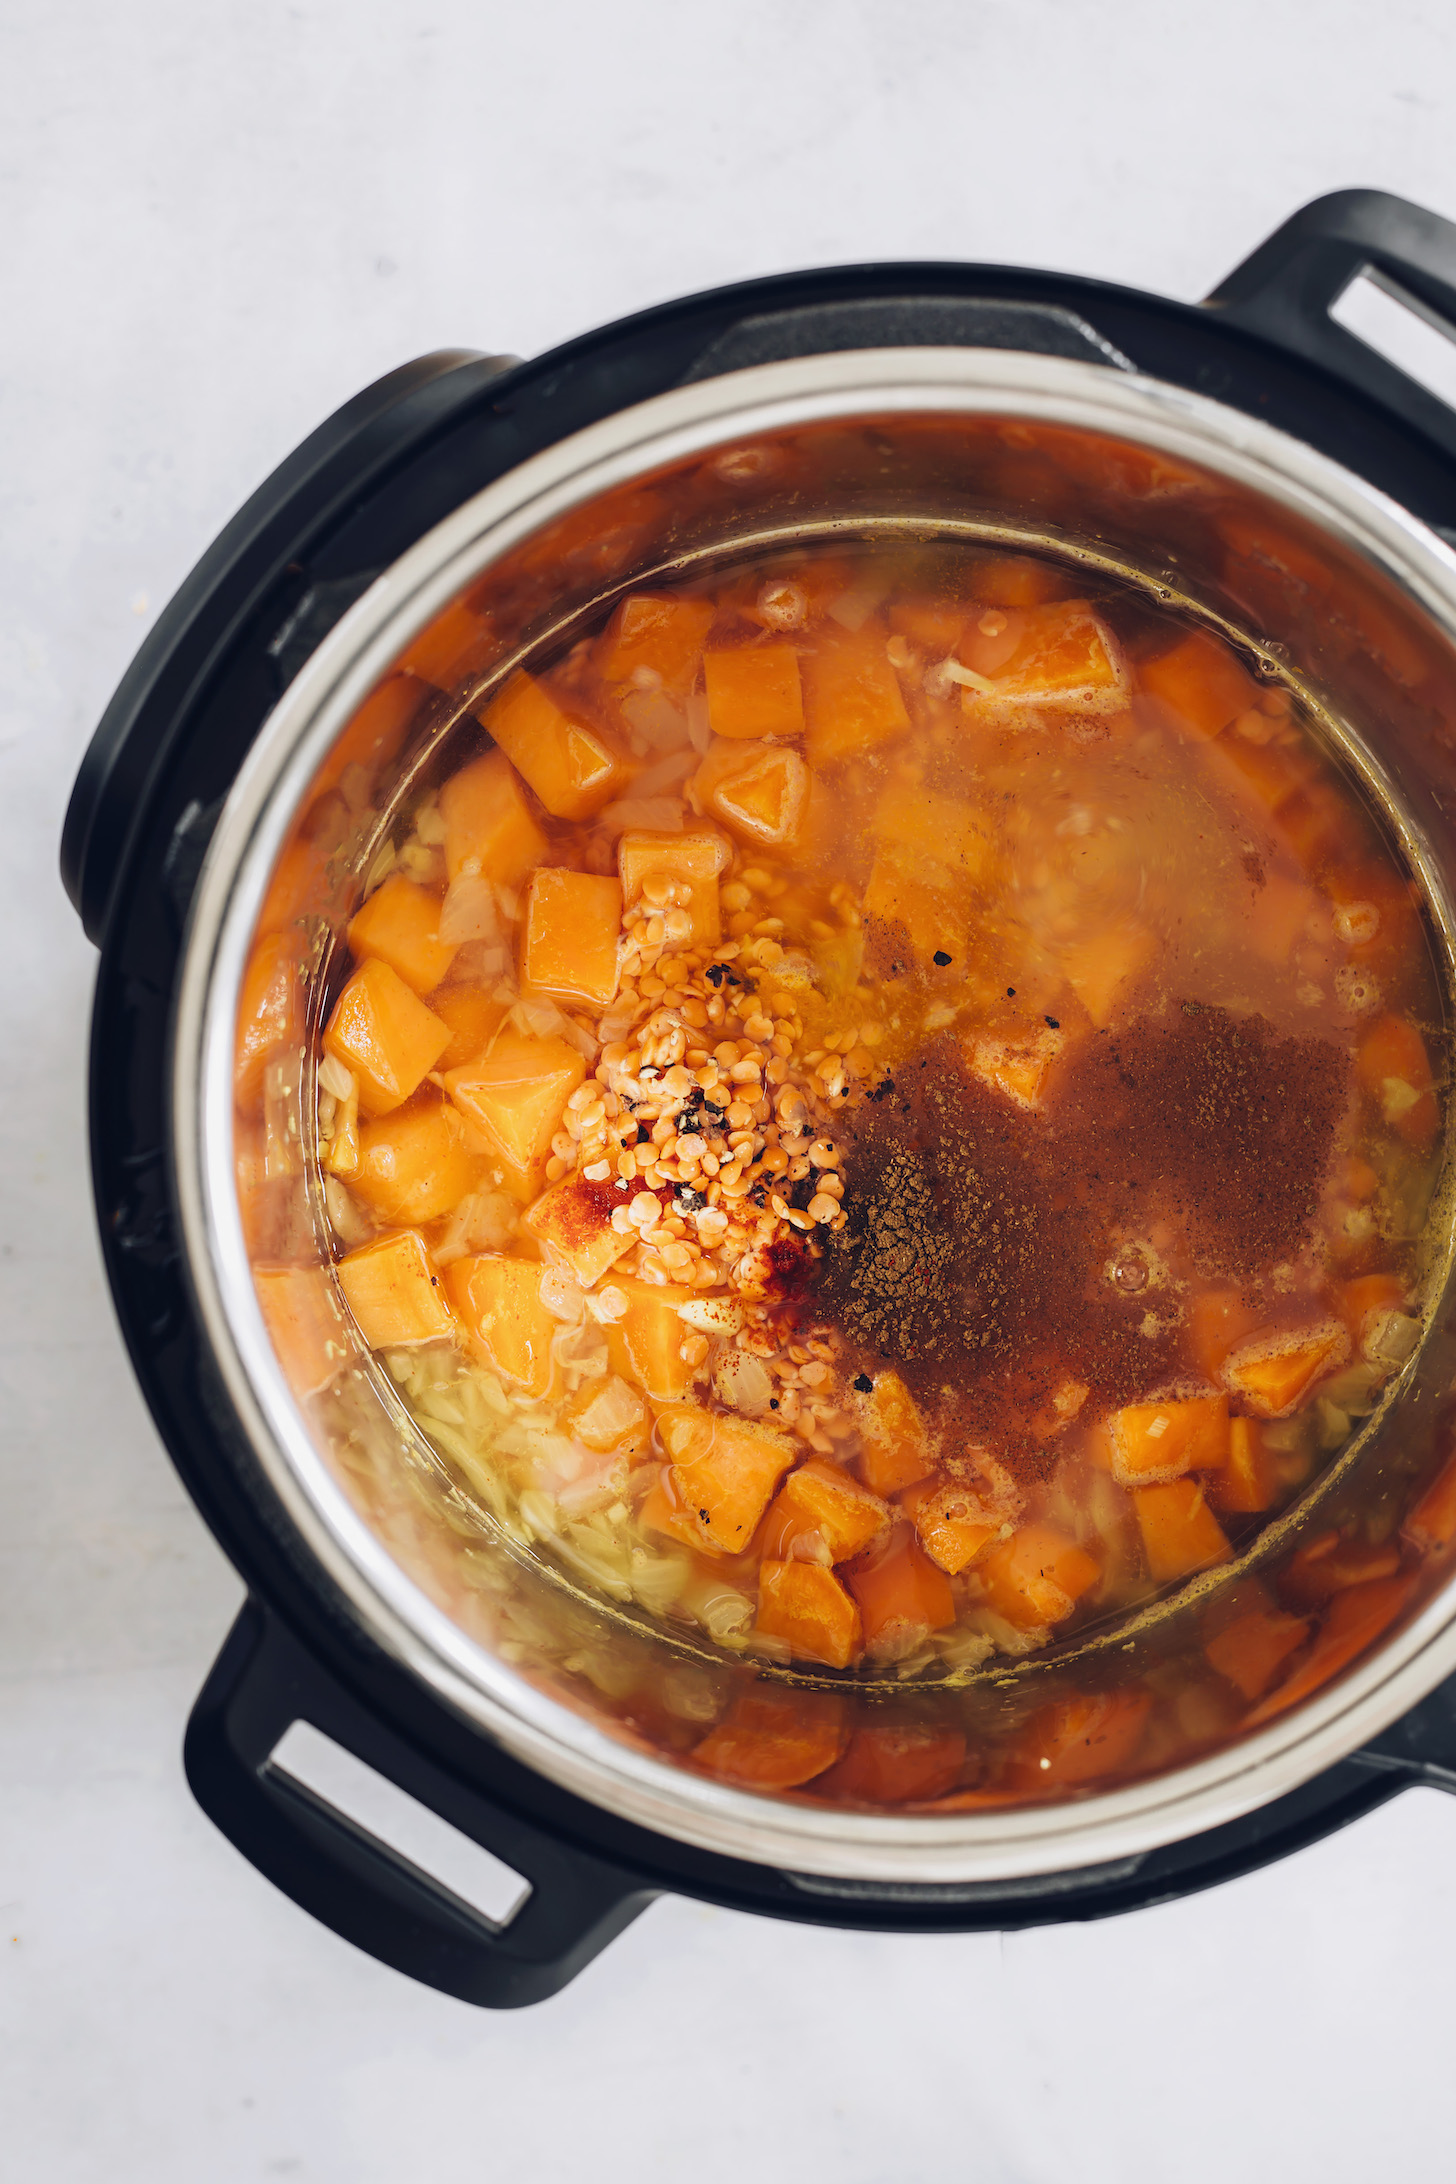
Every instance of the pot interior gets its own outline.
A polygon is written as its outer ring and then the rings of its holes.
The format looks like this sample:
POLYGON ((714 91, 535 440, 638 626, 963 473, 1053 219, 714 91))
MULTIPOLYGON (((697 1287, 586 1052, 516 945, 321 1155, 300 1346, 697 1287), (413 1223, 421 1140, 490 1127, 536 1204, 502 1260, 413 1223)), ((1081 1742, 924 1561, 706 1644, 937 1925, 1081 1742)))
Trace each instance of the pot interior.
MULTIPOLYGON (((1435 618, 1354 542, 1269 493, 1149 445, 1037 417, 885 410, 722 439, 582 498, 503 545, 492 539, 448 604, 412 632, 302 789, 290 789, 242 989, 235 1149, 241 1229, 277 1366, 332 1476, 397 1566, 486 1657, 625 1746, 765 1796, 938 1814, 1078 1800, 1196 1764, 1303 1706, 1412 1621, 1443 1583, 1456 1512, 1443 1398, 1456 1366, 1443 1310, 1452 1261, 1445 1161, 1456 723, 1451 643, 1435 618), (333 1151, 345 1094, 320 1045, 351 969, 349 921, 391 873, 443 892, 439 790, 492 745, 482 719, 514 681, 595 646, 628 598, 727 585, 735 570, 816 568, 828 556, 845 571, 838 627, 877 628, 876 571, 983 567, 991 557, 1046 574, 1048 597, 1116 598, 1151 626, 1172 616, 1217 638, 1253 690, 1293 707, 1327 771, 1401 877, 1428 973, 1419 1024, 1441 1119, 1412 1211, 1404 1353, 1356 1387, 1360 1331, 1299 1486, 1269 1520, 1230 1528, 1225 1552, 1062 1634, 1022 1630, 1014 1647, 914 1648, 838 1668, 754 1641, 742 1596, 706 1556, 670 1577, 539 1495, 506 1490, 491 1450, 519 1427, 519 1388, 443 1343, 370 1347, 340 1285, 336 1264, 392 1224, 360 1209, 333 1151)), ((684 826, 669 807, 706 756, 700 679, 667 704, 649 675, 608 725, 652 792, 621 797, 618 829, 684 826)), ((452 887, 457 915, 504 1007, 520 1004, 517 930, 452 887)), ((513 1226, 525 1200, 483 1235, 496 1253, 556 1256, 513 1226)), ((361 644, 370 627, 367 598, 334 642, 361 644)), ((1275 835, 1295 821, 1288 788, 1265 811, 1275 835)), ((464 1255, 446 1222, 431 1230, 446 1267, 464 1255)), ((548 1007, 525 1024, 559 1040, 562 1012, 548 1007)), ((648 1455, 662 1458, 663 1405, 653 1404, 648 1455)), ((843 844, 850 889, 864 888, 856 844, 843 844)), ((732 875, 762 859, 738 841, 732 875)), ((721 1411, 710 1380, 695 1398, 721 1411)))

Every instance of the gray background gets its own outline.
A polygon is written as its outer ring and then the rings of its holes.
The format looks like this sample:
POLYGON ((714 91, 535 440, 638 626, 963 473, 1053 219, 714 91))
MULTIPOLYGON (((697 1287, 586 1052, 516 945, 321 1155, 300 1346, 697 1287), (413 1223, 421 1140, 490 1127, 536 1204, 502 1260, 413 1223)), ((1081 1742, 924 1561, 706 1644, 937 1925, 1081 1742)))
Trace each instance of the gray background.
POLYGON ((83 1059, 93 962, 55 879, 55 848, 70 779, 92 725, 151 619, 232 509, 317 420, 374 376, 413 354, 452 344, 530 352, 642 304, 757 271, 881 256, 976 257, 1048 264, 1197 298, 1301 200, 1350 182, 1386 186, 1456 215, 1450 7, 1340 0, 1102 0, 781 0, 715 8, 647 0, 389 0, 4 0, 0 7, 0 1176, 0 1923, 0 2169, 13 2178, 195 2184, 281 2176, 457 2184, 479 2177, 917 2184, 947 2174, 1001 2184, 1350 2182, 1448 2166, 1456 1807, 1424 1791, 1277 1869, 1202 1899, 1102 1926, 1009 1937, 900 1939, 813 1933, 664 1901, 558 2000, 516 2017, 486 2017, 383 1972, 293 1910, 234 1855, 189 1803, 179 1764, 181 1724, 241 1592, 177 1485, 128 1376, 99 1272, 85 1173, 83 1059))

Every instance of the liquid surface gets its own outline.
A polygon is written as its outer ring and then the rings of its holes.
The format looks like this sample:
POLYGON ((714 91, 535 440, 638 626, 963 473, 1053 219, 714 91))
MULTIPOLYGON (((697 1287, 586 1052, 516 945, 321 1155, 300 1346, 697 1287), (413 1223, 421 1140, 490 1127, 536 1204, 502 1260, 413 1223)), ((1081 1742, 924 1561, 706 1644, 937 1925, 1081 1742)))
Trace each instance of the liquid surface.
POLYGON ((484 705, 476 746, 405 815, 371 873, 322 1043, 319 1130, 344 1299, 423 1427, 482 1506, 580 1583, 734 1652, 817 1671, 943 1676, 1106 1625, 1245 1547, 1354 1432, 1419 1339, 1419 1240, 1436 1167, 1440 1002, 1416 885, 1293 701, 1212 636, 1126 590, 1033 559, 930 548, 892 555, 813 552, 626 600, 603 629, 484 705))

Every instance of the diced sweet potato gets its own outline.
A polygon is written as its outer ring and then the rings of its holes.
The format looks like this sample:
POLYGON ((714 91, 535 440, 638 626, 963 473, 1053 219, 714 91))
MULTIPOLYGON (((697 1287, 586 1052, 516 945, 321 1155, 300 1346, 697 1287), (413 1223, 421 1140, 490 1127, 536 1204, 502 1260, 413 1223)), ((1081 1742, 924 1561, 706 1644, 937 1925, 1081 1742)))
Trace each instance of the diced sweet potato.
POLYGON ((514 888, 546 852, 546 838, 538 825, 518 773, 502 750, 490 750, 450 777, 439 794, 439 808, 445 827, 444 852, 448 877, 452 882, 468 869, 503 887, 514 888))
POLYGON ((709 1538, 695 1512, 688 1508, 673 1480, 670 1466, 663 1466, 658 1478, 644 1497, 637 1511, 637 1521, 643 1532, 689 1546, 713 1559, 723 1553, 709 1538))
POLYGON ((1356 1060, 1358 1079, 1375 1101, 1385 1121, 1419 1152, 1428 1149, 1436 1137, 1440 1119, 1429 1058, 1421 1033, 1409 1019, 1387 1014, 1369 1031, 1358 1050, 1356 1060))
POLYGON ((1199 737, 1212 738, 1239 715, 1257 706, 1261 689, 1226 645, 1207 631, 1193 631, 1170 650, 1143 664, 1138 677, 1143 691, 1167 705, 1181 727, 1199 737))
POLYGON ((468 675, 478 672, 488 664, 497 642, 491 621, 461 599, 443 610, 401 657, 400 668, 437 688, 451 690, 468 675))
POLYGON ((722 835, 707 829, 676 834, 640 830, 623 832, 618 844, 618 867, 623 900, 630 907, 639 901, 648 882, 660 879, 686 887, 691 893, 687 908, 692 921, 692 943, 699 948, 716 945, 721 935, 719 889, 719 875, 728 863, 731 848, 722 835))
POLYGON ((586 1077, 583 1055, 561 1038, 502 1033, 482 1057, 445 1075, 445 1090, 463 1115, 480 1130, 514 1186, 528 1189, 537 1181, 568 1099, 586 1077))
POLYGON ((977 1571, 984 1595, 993 1609, 1016 1628, 1030 1629, 1058 1623, 1070 1614, 1077 1600, 1095 1584, 1101 1574, 1098 1563, 1072 1538, 1048 1522, 1038 1521, 1023 1526, 984 1557, 977 1571))
POLYGON ((1350 1539, 1334 1528, 1306 1542, 1293 1553, 1278 1576, 1278 1588, 1282 1598, 1295 1609, 1305 1613, 1326 1604, 1337 1593, 1354 1585, 1394 1576, 1401 1562, 1400 1544, 1393 1539, 1374 1544, 1360 1538, 1350 1539))
POLYGON ((356 959, 377 958, 387 963, 418 996, 426 996, 445 979, 456 951, 454 946, 439 939, 439 927, 442 904, 437 895, 394 872, 370 896, 348 925, 348 943, 356 959))
POLYGON ((1134 1506, 1150 1576, 1158 1585, 1206 1568, 1228 1553, 1228 1539, 1208 1506, 1203 1481, 1187 1477, 1135 1489, 1134 1506))
POLYGON ((546 810, 561 819, 586 819, 620 791, 628 775, 624 759, 604 732, 582 719, 574 718, 545 686, 518 669, 481 715, 484 727, 539 798, 546 810))
POLYGON ((1061 1030, 1043 1026, 1004 1034, 984 1032, 974 1034, 965 1041, 966 1060, 973 1076, 1023 1109, 1036 1112, 1041 1106, 1048 1079, 1065 1043, 1061 1030))
POLYGON ((931 1478, 905 1491, 900 1504, 915 1526, 922 1547, 941 1568, 953 1576, 967 1567, 999 1536, 1000 1524, 987 1509, 982 1499, 966 1488, 953 1482, 942 1484, 931 1478))
POLYGON ((783 1475, 798 1454, 798 1444, 789 1437, 749 1421, 684 1403, 660 1415, 657 1429, 672 1466, 673 1482, 686 1505, 696 1513, 710 1542, 724 1552, 739 1553, 747 1548, 783 1475))
POLYGON ((788 1476, 768 1515, 764 1544, 765 1554, 784 1553, 792 1540, 813 1535, 821 1542, 831 1564, 841 1563, 873 1546, 887 1531, 893 1513, 887 1504, 837 1465, 813 1457, 788 1476))
POLYGON ((638 592, 622 602, 600 640, 598 656, 604 681, 652 687, 649 677, 671 697, 681 700, 691 691, 707 636, 717 612, 711 600, 638 592))
POLYGON ((1257 1420, 1241 1417, 1230 1420, 1227 1462, 1219 1469, 1209 1473, 1204 1483, 1211 1506, 1222 1513, 1241 1514, 1258 1513, 1271 1507, 1278 1494, 1278 1477, 1264 1442, 1262 1427, 1257 1420))
POLYGON ((803 1560, 765 1561, 760 1568, 757 1631, 786 1644, 793 1656, 838 1668, 848 1667, 858 1655, 863 1640, 859 1608, 829 1567, 803 1560))
POLYGON ((552 1354, 552 1342, 561 1324, 540 1300, 541 1266, 538 1262, 490 1252, 453 1262, 443 1272, 448 1298, 460 1322, 468 1347, 489 1367, 518 1383, 527 1395, 539 1398, 550 1394, 558 1377, 552 1354))
POLYGON ((855 1412, 861 1437, 860 1475, 872 1492, 887 1499, 926 1476, 933 1467, 925 1424, 911 1394, 899 1374, 891 1368, 876 1375, 868 1392, 856 1389, 855 1412))
POLYGON ((703 658, 704 680, 710 729, 714 735, 736 740, 799 737, 805 728, 798 653, 790 643, 770 643, 706 651, 703 658))
POLYGON ((753 847, 782 847, 794 841, 804 813, 809 777, 803 759, 793 747, 715 740, 690 784, 699 807, 719 819, 737 838, 753 847))
POLYGON ((1286 1681, 1276 1687, 1246 1719, 1245 1727, 1257 1726, 1303 1700, 1332 1680, 1389 1627, 1409 1601, 1414 1581, 1412 1572, 1345 1589, 1332 1600, 1306 1656, 1286 1681))
POLYGON ((831 1693, 793 1692, 761 1687, 739 1693, 718 1725, 697 1746, 691 1755, 695 1763, 716 1776, 763 1790, 787 1790, 809 1782, 840 1758, 848 1739, 842 1704, 831 1693))
POLYGON ((1043 710, 1098 714, 1121 710, 1127 704, 1128 680, 1121 653, 1114 638, 1087 601, 1071 601, 1006 610, 1007 626, 994 632, 983 629, 984 618, 964 632, 959 653, 963 667, 977 679, 963 690, 963 701, 972 717, 980 715, 1010 724, 1043 710))
POLYGON ((858 630, 823 630, 802 660, 808 755, 816 765, 831 765, 891 742, 909 731, 909 718, 897 673, 887 655, 884 629, 872 625, 858 630))
POLYGON ((1130 916, 1116 921, 1063 949, 1060 967, 1095 1026, 1100 1029, 1110 1024, 1150 967, 1158 946, 1152 931, 1130 916))
POLYGON ((368 1116, 379 1117, 400 1106, 413 1095, 449 1043, 450 1029, 427 1007, 386 962, 372 958, 359 966, 338 998, 324 1034, 324 1048, 357 1078, 360 1108, 368 1116))
POLYGON ((1229 1455, 1229 1419, 1226 1395, 1123 1407, 1111 1417, 1112 1473, 1121 1485, 1132 1487, 1164 1482, 1192 1471, 1224 1465, 1229 1455))
POLYGON ((238 1106, 246 1115, 261 1112, 267 1064, 281 1046, 297 1043, 301 1035, 299 954, 298 936, 285 930, 264 934, 253 946, 244 974, 239 1000, 234 1068, 234 1089, 238 1106))
POLYGON ((854 1731, 844 1757, 816 1786, 819 1795, 870 1805, 898 1805, 941 1797, 953 1786, 965 1762, 966 1741, 962 1731, 907 1724, 895 1725, 866 1724, 854 1731))
POLYGON ((1319 1378, 1345 1361, 1350 1349, 1349 1335, 1339 1321, 1329 1320, 1311 1327, 1262 1335, 1240 1344, 1225 1360, 1219 1375, 1230 1392, 1244 1401, 1261 1417, 1278 1418, 1295 1410, 1319 1378))
POLYGON ((1263 1698, 1282 1666, 1305 1641, 1312 1627, 1309 1620, 1273 1610, 1257 1609, 1230 1622, 1208 1640, 1204 1649, 1212 1666, 1250 1702, 1263 1698))
POLYGON ((1005 609, 1040 605, 1066 598, 1075 583, 1070 573, 1028 556, 1009 554, 991 554, 977 561, 970 570, 969 583, 973 598, 984 606, 1005 609))
POLYGON ((502 1024, 507 1013, 507 1005, 482 987, 464 984, 441 987, 427 998, 429 1007, 449 1029, 451 1040, 438 1059, 436 1067, 441 1074, 462 1066, 480 1054, 502 1024))
POLYGON ((1042 1707, 1026 1723, 1005 1771, 1008 1785, 1027 1791, 1057 1789, 1080 1785, 1118 1773, 1130 1764, 1140 1743, 1151 1706, 1151 1693, 1137 1686, 1107 1693, 1071 1695, 1042 1707))
POLYGON ((651 1436, 651 1416, 642 1394, 617 1376, 609 1373, 587 1380, 561 1411, 562 1427, 594 1453, 621 1452, 634 1462, 645 1453, 651 1436))
POLYGON ((917 1651, 931 1633, 955 1621, 955 1601, 947 1577, 921 1548, 912 1525, 903 1521, 894 1525, 885 1543, 847 1570, 844 1578, 861 1611, 865 1648, 873 1658, 901 1659, 917 1651))
POLYGON ((339 1305, 329 1267, 254 1268, 254 1284, 263 1320, 285 1379, 296 1396, 307 1397, 319 1392, 356 1353, 339 1305))
POLYGON ((596 1011, 607 1008, 618 987, 618 944, 621 936, 622 890, 617 879, 555 867, 542 867, 533 871, 527 889, 521 938, 520 966, 522 983, 563 1002, 582 1004, 596 1011))
POLYGON ((1216 1381, 1223 1362, 1236 1345, 1259 1326, 1260 1314, 1235 1290, 1202 1291, 1191 1299, 1187 1308, 1188 1346, 1193 1361, 1206 1379, 1216 1381))
POLYGON ((624 1202, 625 1195, 616 1191, 610 1181, 590 1182, 575 1172, 547 1190, 529 1209, 523 1224, 540 1241, 549 1257, 556 1257, 570 1267, 584 1288, 590 1289, 637 1242, 637 1231, 622 1234, 612 1227, 613 1208, 624 1202))
POLYGON ((422 1236, 416 1230, 408 1229, 372 1240, 339 1260, 336 1269, 341 1290, 367 1345, 375 1350, 451 1339, 457 1330, 440 1279, 422 1236))
POLYGON ((676 1309, 692 1297, 692 1289, 678 1285, 653 1285, 633 1277, 617 1275, 610 1286, 626 1298, 626 1313, 605 1328, 613 1369, 642 1389, 653 1402, 672 1402, 686 1395, 693 1383, 694 1368, 683 1361, 681 1350, 689 1332, 676 1309))
POLYGON ((363 703, 332 747, 313 783, 315 798, 336 787, 346 770, 357 765, 370 775, 393 762, 402 747, 407 729, 433 692, 421 678, 398 671, 387 676, 363 703))
POLYGON ((909 638, 933 658, 944 657, 953 653, 962 630, 972 610, 967 602, 950 599, 924 599, 912 597, 891 603, 886 613, 891 630, 909 638))
POLYGON ((360 1128, 358 1163, 349 1180, 349 1189, 383 1220, 400 1225, 423 1225, 447 1215, 476 1184, 481 1164, 469 1148, 466 1129, 459 1114, 429 1090, 407 1106, 360 1128))
POLYGON ((1400 1309, 1407 1302, 1407 1285, 1401 1276, 1389 1270, 1359 1276, 1340 1284, 1333 1297, 1334 1309, 1357 1349, 1374 1315, 1400 1309))

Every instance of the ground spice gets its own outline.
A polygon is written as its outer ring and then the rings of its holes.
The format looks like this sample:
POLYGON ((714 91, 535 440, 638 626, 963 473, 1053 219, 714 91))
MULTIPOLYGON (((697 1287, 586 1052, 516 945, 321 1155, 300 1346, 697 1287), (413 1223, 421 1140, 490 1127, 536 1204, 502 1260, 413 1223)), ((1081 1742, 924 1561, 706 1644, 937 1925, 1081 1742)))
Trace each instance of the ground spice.
POLYGON ((1265 1020, 1182 1004, 1165 1024, 1149 1020, 1078 1043, 1041 1114, 1019 1110, 969 1076, 949 1038, 930 1042, 917 1068, 899 1070, 900 1100, 864 1103, 841 1119, 849 1225, 826 1240, 813 1280, 815 1313, 836 1322, 867 1362, 894 1362, 929 1413, 953 1414, 969 1442, 981 1437, 1026 1480, 1049 1468, 1058 1392, 1077 1380, 1101 1406, 1131 1401, 1178 1372, 1177 1325, 1109 1276, 1122 1241, 1159 1225, 1176 1230, 1189 1263, 1203 1273, 1251 1283, 1304 1246, 1348 1090, 1349 1063, 1336 1046, 1318 1039, 1279 1039, 1265 1020))

